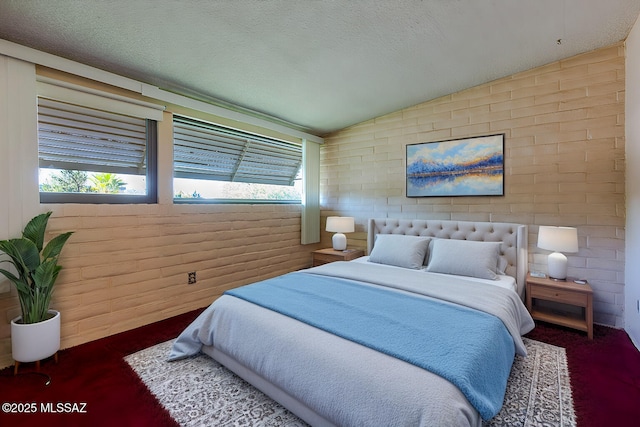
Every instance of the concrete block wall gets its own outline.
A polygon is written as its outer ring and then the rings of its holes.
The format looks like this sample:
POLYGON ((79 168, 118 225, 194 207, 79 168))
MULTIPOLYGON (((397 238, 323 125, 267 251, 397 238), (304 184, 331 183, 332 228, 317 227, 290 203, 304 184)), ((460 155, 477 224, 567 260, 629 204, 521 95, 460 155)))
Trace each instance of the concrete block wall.
MULTIPOLYGON (((63 268, 56 284, 52 307, 62 312, 61 346, 65 348, 114 334, 206 306, 228 289, 310 266, 313 245, 300 246, 301 205, 64 205, 43 205, 42 210, 53 210, 48 229, 49 238, 66 230, 75 232, 63 250, 60 262, 63 268), (188 285, 188 272, 196 271, 197 284, 188 285)), ((11 292, 0 294, 0 313, 6 319, 0 323, 0 367, 12 364, 10 345, 10 320, 21 314, 13 285, 11 292)))
POLYGON ((570 275, 588 279, 594 290, 594 322, 623 328, 624 287, 625 199, 625 130, 624 123, 625 67, 624 44, 615 45, 553 63, 421 104, 358 124, 327 137, 321 151, 321 207, 323 216, 340 215, 356 216, 357 230, 348 236, 350 246, 366 248, 365 220, 372 217, 425 218, 525 223, 529 225, 529 269, 546 271, 546 255, 550 252, 536 249, 538 225, 557 225, 578 227, 580 252, 568 255, 570 275), (406 145, 498 133, 505 133, 505 195, 501 197, 441 197, 407 198, 405 189, 406 145))

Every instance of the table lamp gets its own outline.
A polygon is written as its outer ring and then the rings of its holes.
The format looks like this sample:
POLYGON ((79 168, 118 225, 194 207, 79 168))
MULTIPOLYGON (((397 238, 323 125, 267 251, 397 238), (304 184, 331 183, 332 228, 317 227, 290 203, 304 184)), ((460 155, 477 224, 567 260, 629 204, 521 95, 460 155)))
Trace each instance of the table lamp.
POLYGON ((332 238, 333 250, 345 250, 347 246, 347 241, 346 236, 342 233, 354 232, 354 228, 355 226, 353 217, 343 217, 331 216, 327 217, 326 226, 326 231, 335 233, 332 238))
POLYGON ((578 252, 578 248, 577 229, 572 227, 539 226, 538 242, 537 245, 539 248, 554 251, 548 257, 548 273, 550 278, 561 280, 565 280, 567 275, 567 257, 562 252, 573 253, 578 252))

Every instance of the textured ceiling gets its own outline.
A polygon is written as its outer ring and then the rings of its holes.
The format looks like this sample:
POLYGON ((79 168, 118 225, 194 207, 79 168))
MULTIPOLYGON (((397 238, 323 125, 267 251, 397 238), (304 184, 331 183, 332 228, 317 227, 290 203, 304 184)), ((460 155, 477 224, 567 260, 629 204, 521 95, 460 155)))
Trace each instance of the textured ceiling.
POLYGON ((232 104, 294 124, 316 135, 323 135, 359 122, 531 68, 624 40, 640 13, 640 0, 337 0, 333 1, 307 0, 0 0, 0 34, 1 38, 206 101, 232 104))

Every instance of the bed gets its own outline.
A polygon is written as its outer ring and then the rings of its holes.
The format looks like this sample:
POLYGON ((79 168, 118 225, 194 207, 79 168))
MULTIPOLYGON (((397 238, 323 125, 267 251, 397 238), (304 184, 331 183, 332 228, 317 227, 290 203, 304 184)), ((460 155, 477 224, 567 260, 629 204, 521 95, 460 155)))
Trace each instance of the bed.
POLYGON ((521 336, 534 328, 533 321, 522 303, 527 262, 527 226, 518 224, 456 221, 372 219, 368 222, 368 256, 349 262, 337 262, 291 273, 229 291, 219 298, 182 332, 172 346, 169 361, 203 352, 222 364, 313 426, 424 425, 478 426, 496 414, 502 405, 508 377, 515 354, 527 355, 521 336))

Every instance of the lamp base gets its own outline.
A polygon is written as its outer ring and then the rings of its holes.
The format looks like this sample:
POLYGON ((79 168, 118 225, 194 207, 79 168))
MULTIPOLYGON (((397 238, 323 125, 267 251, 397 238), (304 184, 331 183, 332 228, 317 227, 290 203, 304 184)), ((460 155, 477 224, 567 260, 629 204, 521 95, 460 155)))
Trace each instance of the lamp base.
POLYGON ((333 249, 335 250, 339 250, 341 251, 346 249, 347 245, 347 240, 346 236, 342 233, 335 233, 332 238, 333 249))
POLYGON ((561 253, 555 252, 548 256, 548 273, 550 278, 560 280, 565 280, 567 276, 567 257, 561 253))

